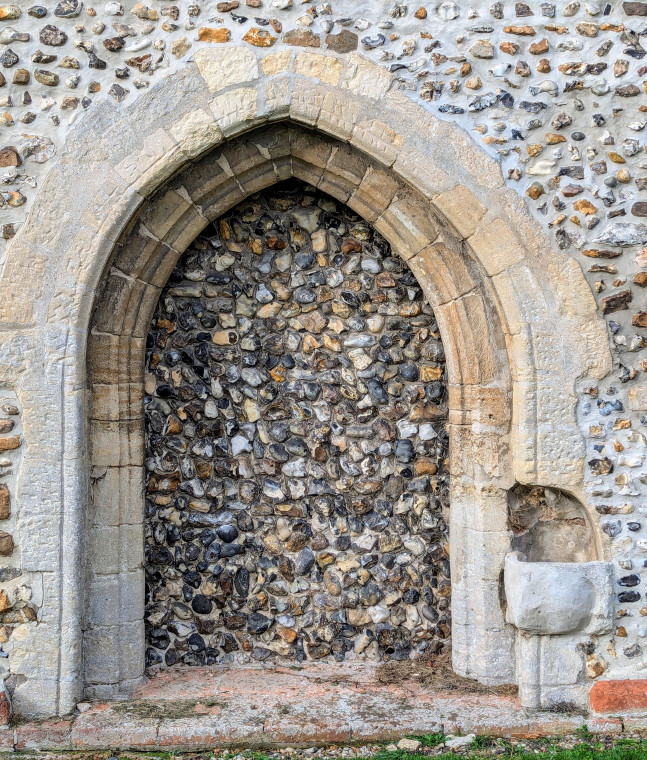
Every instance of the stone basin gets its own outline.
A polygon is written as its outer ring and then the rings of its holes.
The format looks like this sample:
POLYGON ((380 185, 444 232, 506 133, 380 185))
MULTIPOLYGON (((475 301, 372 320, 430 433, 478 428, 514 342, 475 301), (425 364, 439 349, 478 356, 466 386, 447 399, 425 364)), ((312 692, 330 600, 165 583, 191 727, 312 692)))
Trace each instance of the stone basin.
POLYGON ((504 586, 507 603, 506 620, 522 632, 537 635, 558 635, 576 632, 599 633, 609 632, 612 627, 613 582, 612 563, 598 561, 577 563, 559 562, 528 562, 521 552, 511 552, 505 557, 504 586))

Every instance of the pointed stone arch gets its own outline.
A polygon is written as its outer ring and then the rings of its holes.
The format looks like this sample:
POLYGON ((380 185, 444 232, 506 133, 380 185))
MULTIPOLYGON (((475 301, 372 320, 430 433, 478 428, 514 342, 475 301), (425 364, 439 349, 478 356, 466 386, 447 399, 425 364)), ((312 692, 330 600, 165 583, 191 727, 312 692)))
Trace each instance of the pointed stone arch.
POLYGON ((25 226, 9 249, 1 281, 0 315, 6 335, 21 339, 20 366, 9 379, 27 406, 44 377, 57 386, 52 415, 44 422, 26 410, 20 547, 31 571, 47 573, 60 604, 49 607, 39 645, 52 650, 52 657, 16 695, 21 712, 62 713, 74 706, 84 683, 90 695, 107 696, 132 688, 143 670, 142 492, 143 488, 143 350, 148 325, 160 292, 181 253, 204 226, 250 194, 290 176, 315 184, 371 222, 414 272, 436 314, 447 353, 450 395, 452 593, 454 666, 459 673, 491 683, 514 680, 511 631, 504 623, 499 601, 499 577, 508 543, 507 490, 516 482, 561 488, 581 496, 584 447, 575 416, 575 380, 605 376, 611 366, 604 328, 579 265, 565 252, 554 251, 517 196, 504 186, 499 167, 456 126, 431 115, 395 90, 384 70, 362 59, 305 52, 271 54, 259 59, 249 48, 226 48, 227 68, 221 66, 223 51, 201 49, 193 66, 170 76, 126 111, 117 111, 106 102, 79 125, 58 165, 50 173, 25 226), (53 478, 60 485, 51 498, 51 528, 61 535, 60 555, 52 557, 39 546, 38 500, 53 478), (44 477, 39 468, 45 448, 60 465, 44 477), (163 114, 155 104, 163 85, 163 114), (39 280, 39 296, 34 298, 34 277, 39 280), (35 682, 44 688, 34 697, 35 682))

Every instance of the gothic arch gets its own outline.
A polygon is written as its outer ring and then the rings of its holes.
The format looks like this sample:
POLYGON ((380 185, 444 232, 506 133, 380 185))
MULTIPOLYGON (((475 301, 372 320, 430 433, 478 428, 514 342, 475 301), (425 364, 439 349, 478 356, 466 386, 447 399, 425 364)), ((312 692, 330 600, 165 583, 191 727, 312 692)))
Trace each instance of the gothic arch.
POLYGON ((143 595, 141 517, 143 442, 143 343, 157 298, 179 255, 204 226, 250 194, 291 175, 318 186, 370 221, 412 268, 437 316, 448 355, 452 489, 453 652, 456 671, 491 683, 511 680, 511 638, 498 604, 499 575, 509 543, 506 525, 507 491, 515 481, 561 488, 581 495, 583 444, 575 416, 575 381, 605 376, 611 365, 604 330, 580 267, 565 253, 551 250, 546 238, 501 178, 500 169, 455 126, 436 118, 390 87, 390 76, 365 60, 304 52, 271 54, 259 60, 248 48, 201 49, 193 66, 164 80, 164 115, 155 109, 155 88, 126 111, 115 112, 106 102, 80 124, 59 164, 52 170, 4 264, 0 313, 6 332, 23 341, 15 386, 25 399, 46 376, 61 390, 47 421, 26 418, 21 548, 32 569, 51 571, 60 600, 42 626, 43 646, 58 636, 62 651, 28 683, 41 682, 48 708, 31 707, 35 699, 17 689, 18 709, 64 713, 76 702, 84 679, 91 694, 106 696, 132 687, 143 668, 143 595), (38 549, 38 531, 27 528, 40 507, 38 501, 53 476, 61 489, 51 497, 52 529, 61 533, 61 556, 53 559, 38 549), (50 448, 61 472, 40 473, 43 446, 50 448), (27 296, 26 274, 40 280, 40 298, 27 296), (90 593, 84 606, 77 589, 87 581, 90 593), (368 98, 364 84, 369 78, 380 99, 368 98), (53 372, 47 361, 52 355, 64 357, 53 372), (48 345, 39 354, 35 334, 48 345), (228 73, 219 64, 226 51, 228 73))

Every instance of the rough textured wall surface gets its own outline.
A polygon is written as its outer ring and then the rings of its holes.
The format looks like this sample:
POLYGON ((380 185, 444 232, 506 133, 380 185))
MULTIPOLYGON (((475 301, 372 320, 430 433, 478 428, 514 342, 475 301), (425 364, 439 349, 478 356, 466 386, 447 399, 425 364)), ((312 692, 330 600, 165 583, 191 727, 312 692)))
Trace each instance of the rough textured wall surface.
POLYGON ((449 635, 449 563, 444 512, 449 506, 444 355, 435 318, 410 270, 372 226, 328 196, 293 181, 253 196, 204 231, 182 257, 161 297, 148 339, 147 426, 147 665, 204 664, 285 658, 299 661, 326 658, 387 660, 440 652, 449 635))
MULTIPOLYGON (((44 6, 23 3, 0 7, 2 122, 3 245, 18 233, 43 181, 63 153, 71 126, 101 107, 107 135, 113 117, 157 83, 162 98, 166 76, 194 62, 220 88, 228 85, 228 56, 241 60, 241 49, 262 58, 264 74, 288 70, 290 56, 329 51, 343 57, 362 56, 382 64, 385 79, 375 82, 376 91, 400 90, 441 118, 456 122, 501 165, 503 176, 551 237, 556 249, 567 250, 583 269, 609 326, 609 335, 618 366, 612 376, 598 385, 582 382, 578 412, 588 449, 584 495, 599 516, 607 553, 617 560, 618 622, 615 635, 591 643, 590 677, 639 675, 644 659, 645 615, 641 576, 647 551, 643 516, 647 477, 643 415, 647 412, 646 344, 647 228, 640 220, 647 212, 644 197, 647 184, 644 131, 646 120, 644 49, 646 2, 497 3, 357 3, 346 0, 312 5, 276 0, 180 5, 109 2, 93 8, 74 0, 44 6), (217 64, 203 55, 206 49, 222 51, 217 64)), ((331 87, 337 84, 341 69, 329 64, 321 71, 314 56, 300 59, 300 65, 331 87)), ((2 645, 20 669, 29 661, 28 643, 18 648, 12 639, 2 645)), ((231 107, 240 113, 254 104, 242 100, 231 107)), ((16 551, 4 564, 15 568, 21 563, 16 551)), ((20 605, 25 601, 11 590, 8 604, 20 605)), ((291 73, 274 88, 290 87, 291 73)), ((75 198, 69 197, 67 213, 73 217, 75 198)), ((74 147, 92 154, 93 144, 74 147)), ((370 96, 370 83, 358 83, 370 96)))

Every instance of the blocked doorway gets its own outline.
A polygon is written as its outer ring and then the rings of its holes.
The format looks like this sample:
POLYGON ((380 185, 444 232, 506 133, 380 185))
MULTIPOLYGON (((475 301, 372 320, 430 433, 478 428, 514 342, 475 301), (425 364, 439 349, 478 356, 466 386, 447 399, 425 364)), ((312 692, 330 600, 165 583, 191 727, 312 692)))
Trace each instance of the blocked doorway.
POLYGON ((448 652, 450 639, 450 587, 448 532, 449 482, 445 358, 436 318, 412 272, 377 231, 342 203, 298 180, 289 180, 251 196, 203 230, 180 258, 159 300, 147 339, 145 391, 146 419, 146 665, 152 667, 263 661, 289 662, 366 660, 380 662, 448 652))

